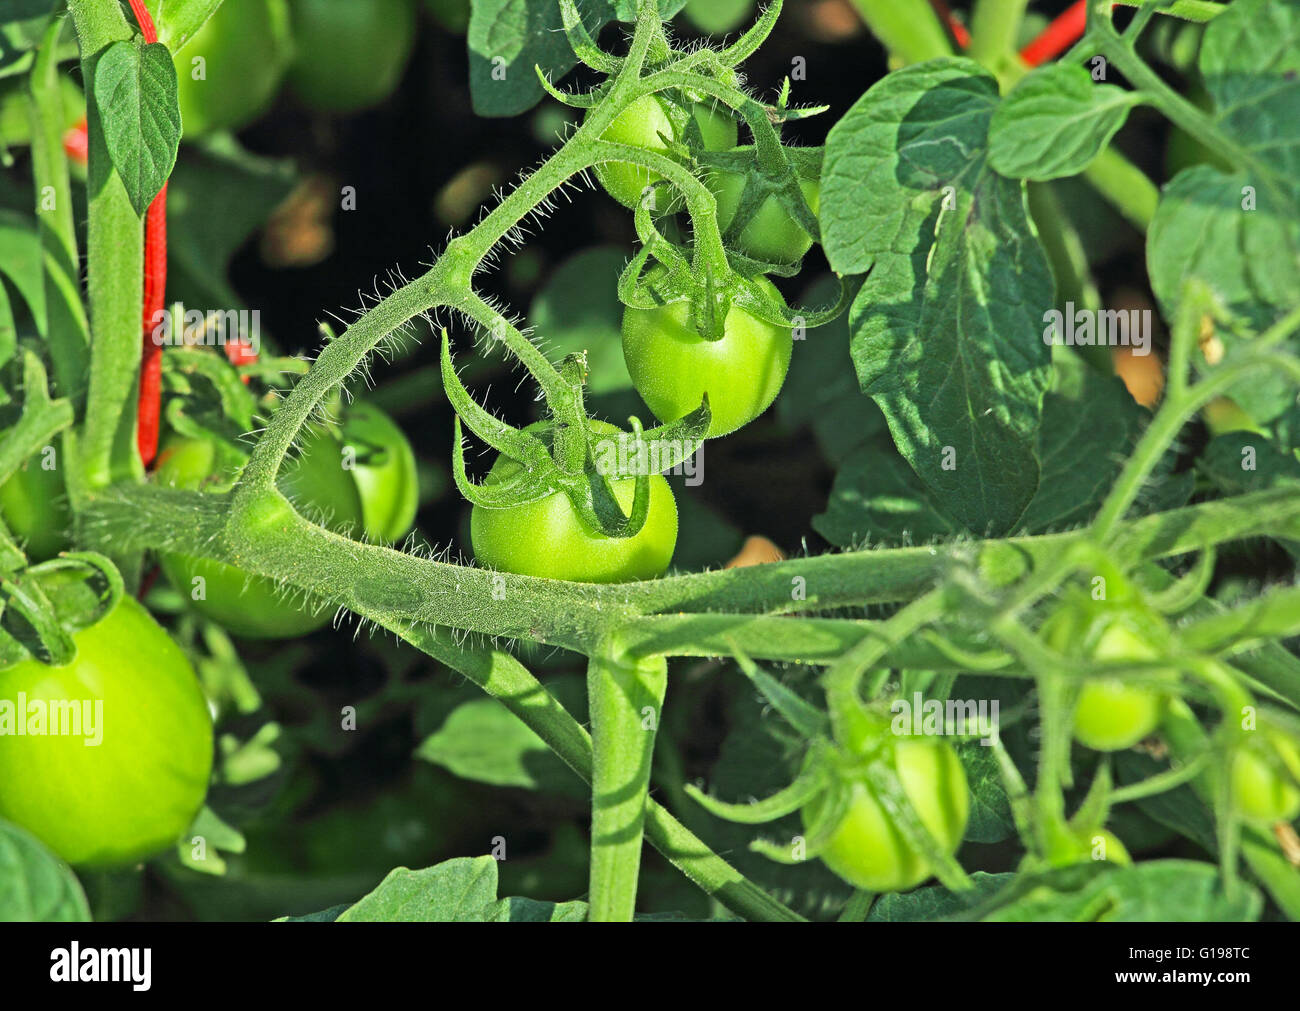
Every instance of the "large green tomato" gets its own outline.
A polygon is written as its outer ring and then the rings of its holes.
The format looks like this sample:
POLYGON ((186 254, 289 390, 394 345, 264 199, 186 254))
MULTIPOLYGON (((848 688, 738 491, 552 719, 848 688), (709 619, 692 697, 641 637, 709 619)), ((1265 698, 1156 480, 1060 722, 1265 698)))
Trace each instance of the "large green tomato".
MULTIPOLYGON (((768 323, 733 303, 724 322, 724 335, 719 341, 704 340, 691 324, 691 301, 682 298, 651 309, 626 308, 623 323, 623 351, 630 376, 639 394, 660 421, 673 422, 696 410, 707 392, 713 417, 707 434, 711 438, 729 434, 755 419, 774 401, 788 374, 793 344, 792 327, 768 323)), ((757 282, 776 299, 781 299, 777 289, 763 277, 757 282)), ((653 270, 646 280, 653 289, 656 274, 653 270)))
POLYGON ((99 622, 73 635, 77 653, 71 664, 55 668, 30 659, 0 671, 0 816, 24 827, 69 863, 87 867, 110 867, 134 863, 173 844, 190 825, 206 794, 212 764, 213 728, 208 706, 188 659, 136 599, 126 596, 99 622), (65 724, 62 734, 55 733, 54 705, 74 703, 86 722, 65 724), (5 726, 5 714, 17 721, 20 702, 25 704, 27 734, 17 735, 17 722, 5 726), (42 733, 32 734, 34 705, 47 711, 42 733))
MULTIPOLYGON (((680 139, 668 114, 667 101, 658 95, 647 95, 635 101, 616 117, 602 135, 602 139, 664 154, 668 153, 668 145, 664 138, 680 139)), ((661 174, 637 165, 621 162, 613 162, 596 166, 597 177, 608 193, 625 206, 634 208, 638 206, 647 187, 664 179, 661 174)), ((736 121, 727 108, 697 103, 691 106, 691 113, 700 128, 706 151, 718 151, 734 146, 738 135, 736 121)))
POLYGON ((418 473, 413 452, 403 432, 389 416, 372 404, 357 403, 349 408, 342 425, 342 442, 355 456, 347 462, 357 486, 363 513, 363 533, 372 541, 388 544, 403 538, 413 525, 419 503, 418 473))
MULTIPOLYGON (((652 475, 649 480, 650 498, 646 523, 636 535, 628 538, 610 538, 591 526, 575 512, 567 496, 559 491, 533 503, 502 509, 489 509, 475 505, 471 513, 471 539, 478 564, 516 574, 581 582, 606 583, 653 578, 663 573, 671 561, 677 534, 677 509, 672 491, 663 475, 652 475)), ((503 482, 520 471, 518 462, 500 456, 485 479, 488 484, 503 482)), ((625 513, 633 506, 636 482, 633 477, 612 481, 614 494, 625 513)), ((615 437, 625 434, 610 424, 592 421, 593 435, 615 437)), ((538 422, 525 430, 545 439, 550 429, 550 422, 538 422)))
MULTIPOLYGON (((913 849, 866 779, 852 781, 849 808, 819 858, 839 876, 856 887, 875 892, 903 891, 918 885, 934 872, 928 861, 913 849)), ((904 791, 921 821, 947 853, 954 853, 961 842, 969 814, 969 789, 962 764, 952 746, 938 737, 898 737, 892 746, 892 761, 904 791)), ((801 811, 805 827, 813 826, 827 801, 823 793, 801 811)))
MULTIPOLYGON (((287 0, 225 0, 188 44, 173 55, 178 79, 178 97, 184 137, 193 139, 216 130, 241 128, 264 113, 274 97, 292 54, 287 0)), ((156 18, 158 4, 156 0, 149 5, 156 18)))
POLYGON ((1265 730, 1258 732, 1263 740, 1249 742, 1238 751, 1233 759, 1231 775, 1234 800, 1238 810, 1245 818, 1265 824, 1290 821, 1300 815, 1300 748, 1295 741, 1279 732, 1265 730))
MULTIPOLYGON (((790 264, 799 261, 812 246, 813 239, 778 200, 775 196, 769 195, 763 201, 754 215, 740 232, 735 242, 739 251, 755 259, 770 263, 790 264)), ((717 199, 717 217, 719 228, 725 232, 738 212, 746 180, 744 175, 726 171, 716 171, 705 180, 717 199)), ((800 188, 814 216, 819 213, 820 188, 817 181, 800 179, 800 188)))
POLYGON ((396 88, 410 58, 415 39, 417 23, 416 0, 290 0, 295 52, 289 75, 290 86, 312 107, 331 112, 350 112, 380 103, 396 88))
POLYGON ((11 533, 21 544, 30 562, 45 561, 71 546, 68 536, 71 518, 62 471, 57 467, 45 468, 44 457, 39 454, 26 463, 0 486, 0 514, 11 533))
MULTIPOLYGON (((318 613, 282 593, 272 581, 223 563, 181 554, 163 554, 159 560, 171 583, 199 612, 237 635, 249 638, 292 638, 321 628, 331 617, 328 609, 318 613)), ((363 512, 356 485, 343 465, 342 447, 331 435, 320 431, 309 438, 298 464, 281 479, 281 489, 305 513, 319 512, 328 527, 342 533, 354 533, 362 527, 363 512)), ((196 439, 169 438, 158 458, 157 478, 162 485, 197 490, 213 476, 214 450, 210 441, 196 439)))

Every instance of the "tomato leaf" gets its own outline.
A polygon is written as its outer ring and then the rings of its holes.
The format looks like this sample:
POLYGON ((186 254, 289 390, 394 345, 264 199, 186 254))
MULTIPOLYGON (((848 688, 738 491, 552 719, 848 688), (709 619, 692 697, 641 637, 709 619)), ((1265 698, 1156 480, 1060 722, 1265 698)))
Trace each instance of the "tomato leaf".
POLYGON ((974 887, 967 893, 956 893, 937 885, 919 888, 911 892, 886 894, 879 897, 872 907, 867 922, 902 922, 933 921, 962 912, 992 897, 1014 880, 1015 874, 1010 872, 992 873, 978 871, 969 875, 974 887))
POLYGON ((38 333, 44 335, 47 330, 46 297, 43 278, 41 244, 34 222, 15 211, 0 210, 0 277, 8 279, 25 301, 35 323, 38 333))
POLYGON ((550 751, 536 734, 494 699, 480 698, 465 702, 452 711, 440 729, 423 741, 415 752, 417 758, 442 766, 462 778, 495 785, 573 793, 578 784, 576 777, 550 751))
POLYGON ((1005 176, 1042 181, 1078 174, 1098 155, 1124 123, 1130 109, 1142 101, 1139 95, 1116 86, 1094 82, 1090 73, 1081 66, 1057 63, 1035 70, 1020 81, 994 113, 989 128, 989 161, 994 170, 1005 176))
MULTIPOLYGON (((1174 319, 1186 280, 1196 278, 1210 285, 1228 311, 1254 330, 1263 330, 1294 305, 1295 292, 1300 290, 1300 230, 1291 208, 1246 173, 1228 175, 1203 164, 1184 171, 1164 188, 1147 239, 1147 262, 1151 283, 1166 319, 1174 319)), ((1258 422, 1270 421, 1294 403, 1294 384, 1280 372, 1272 375, 1256 375, 1232 388, 1229 395, 1258 422)), ((1223 343, 1225 362, 1241 349, 1243 341, 1225 328, 1219 328, 1215 335, 1223 343)), ((1205 356, 1196 354, 1195 360, 1205 369, 1205 356)))
MULTIPOLYGON (((514 116, 531 109, 545 95, 533 68, 540 66, 555 82, 569 72, 577 62, 563 28, 559 4, 553 0, 473 0, 467 36, 469 52, 471 97, 475 113, 485 116, 514 116)), ((611 19, 635 20, 635 0, 586 0, 579 5, 585 27, 594 38, 611 19)), ((662 0, 660 7, 665 18, 677 13, 686 0, 662 0)))
POLYGON ((1234 899, 1226 897, 1217 867, 1208 863, 1171 859, 1151 861, 1127 867, 1108 868, 1076 891, 1055 893, 1039 888, 1002 907, 985 919, 1004 922, 1081 921, 1148 922, 1248 922, 1258 919, 1263 905, 1259 891, 1241 881, 1234 899))
POLYGON ((1255 155, 1279 185, 1289 189, 1294 202, 1300 203, 1300 2, 1293 0, 1237 0, 1207 26, 1200 50, 1199 66, 1204 83, 1215 104, 1217 125, 1255 155))
POLYGON ((830 542, 840 547, 920 544, 948 538, 963 531, 962 525, 947 515, 932 492, 890 445, 878 439, 854 452, 838 471, 825 512, 812 518, 813 528, 830 542))
POLYGON ((165 183, 175 163, 181 131, 176 72, 168 49, 160 43, 147 44, 122 41, 110 45, 99 58, 94 75, 94 94, 103 126, 109 155, 137 214, 142 215, 165 183))
POLYGON ((68 867, 25 830, 0 819, 0 922, 87 922, 91 919, 88 903, 78 879, 68 867))
POLYGON ((147 0, 146 6, 154 19, 159 41, 172 53, 178 52, 192 39, 221 5, 224 0, 147 0))
POLYGON ((1141 430, 1146 415, 1116 376, 1104 376, 1073 356, 1063 356, 1053 387, 1044 400, 1043 423, 1039 433, 1038 454, 1042 470, 1039 488, 1017 526, 1023 531, 1034 533, 1063 529, 1091 520, 1118 475, 1141 430))
POLYGON ((881 406, 900 451, 953 517, 970 530, 995 535, 1011 529, 1040 483, 1034 448, 1050 371, 1050 354, 1042 338, 1042 313, 1054 303, 1054 280, 1027 211, 1023 183, 1001 177, 986 165, 987 127, 998 101, 996 80, 971 60, 945 59, 903 68, 874 85, 830 132, 823 174, 823 238, 832 266, 841 275, 871 271, 850 311, 853 359, 861 386, 881 406))

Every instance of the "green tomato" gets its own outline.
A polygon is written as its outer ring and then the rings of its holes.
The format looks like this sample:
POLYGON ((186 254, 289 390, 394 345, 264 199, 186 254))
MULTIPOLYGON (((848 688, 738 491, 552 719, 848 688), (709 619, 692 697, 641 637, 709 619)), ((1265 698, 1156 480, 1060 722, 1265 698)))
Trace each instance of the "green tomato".
POLYGON ((0 488, 0 516, 32 562, 44 561, 69 548, 71 543, 68 534, 71 524, 71 511, 68 503, 62 470, 55 467, 45 468, 43 454, 38 454, 16 471, 0 488))
MULTIPOLYGON (((668 153, 668 140, 680 139, 669 116, 667 100, 656 94, 644 96, 632 103, 618 115, 602 135, 602 139, 664 154, 668 153)), ((632 208, 638 207, 646 187, 663 180, 661 174, 637 165, 621 162, 613 162, 596 166, 597 177, 608 193, 625 206, 632 208)), ((738 135, 736 122, 727 109, 696 102, 690 110, 700 128, 706 150, 715 151, 734 146, 738 135)))
POLYGON ((289 73, 290 84, 310 107, 331 112, 351 112, 378 104, 393 92, 400 80, 413 50, 417 25, 416 0, 290 0, 295 54, 289 73))
POLYGON ((187 657, 135 598, 126 596, 99 622, 74 634, 76 657, 64 667, 48 666, 30 658, 0 672, 0 816, 27 829, 69 863, 92 868, 129 865, 170 846, 186 831, 204 801, 212 765, 213 729, 209 708, 187 657), (81 725, 81 736, 53 734, 53 709, 41 735, 30 734, 32 708, 35 704, 76 703, 92 720, 81 725), (21 693, 25 696, 28 734, 17 736, 14 727, 4 727, 4 709, 16 716, 21 693))
MULTIPOLYGON (((287 0, 225 0, 187 45, 173 54, 178 80, 178 97, 184 137, 193 139, 216 130, 237 129, 260 117, 272 101, 292 55, 287 0)), ((149 4, 156 18, 158 2, 149 4)))
MULTIPOLYGON (((779 201, 775 195, 769 195, 763 201, 754 215, 741 231, 735 241, 736 248, 749 257, 769 263, 791 264, 799 261, 813 245, 813 239, 779 201)), ((711 173, 706 181, 718 201, 717 220, 720 229, 725 232, 737 214, 747 178, 739 173, 720 171, 711 173)), ((799 185, 814 216, 819 213, 820 187, 817 181, 802 179, 799 185)))
POLYGON ((1234 756, 1231 773, 1233 794, 1237 809, 1245 818, 1265 824, 1290 821, 1300 815, 1300 748, 1294 740, 1280 733, 1266 730, 1261 732, 1264 740, 1247 742, 1234 756))
POLYGON ((393 543, 405 536, 413 525, 419 504, 418 472, 413 451, 403 432, 391 418, 373 404, 357 403, 349 409, 342 426, 342 443, 356 455, 350 467, 359 494, 363 516, 362 529, 366 537, 378 543, 393 543))
MULTIPOLYGON (((905 891, 919 884, 934 873, 928 861, 914 851, 867 781, 860 779, 852 781, 849 808, 819 856, 839 877, 859 888, 875 892, 905 891)), ((954 749, 945 741, 934 737, 898 737, 892 748, 892 760, 903 789, 921 821, 947 853, 954 853, 962 840, 969 813, 969 790, 963 767, 954 749)), ((827 797, 821 795, 802 810, 804 826, 811 829, 823 809, 827 797)))
MULTIPOLYGON (((279 590, 273 581, 224 563, 182 554, 162 554, 159 561, 170 582, 200 613, 244 638, 292 638, 321 628, 330 618, 330 611, 316 612, 279 590)), ((281 479, 281 489, 305 513, 319 512, 329 528, 344 534, 361 529, 364 514, 355 483, 343 466, 342 446, 329 434, 319 431, 309 438, 298 464, 281 479)), ((161 451, 156 475, 161 485, 198 490, 214 475, 215 455, 211 441, 176 437, 168 440, 161 451)))
MULTIPOLYGON (((626 308, 622 326, 624 358, 635 388, 655 415, 664 422, 676 421, 699 407, 706 391, 713 414, 707 437, 717 437, 733 432, 758 417, 776 399, 788 373, 793 344, 792 328, 763 321, 735 303, 724 321, 724 336, 715 342, 703 339, 692 326, 690 300, 671 301, 652 309, 626 308)), ((780 300, 779 291, 762 277, 757 281, 767 293, 780 300)), ((653 290, 656 275, 654 271, 646 279, 653 290)))
MULTIPOLYGON (((650 499, 645 526, 631 538, 610 538, 588 524, 574 509, 566 494, 558 491, 536 502, 503 509, 488 509, 475 505, 471 512, 471 539, 478 564, 516 574, 580 582, 607 583, 653 578, 665 571, 671 560, 677 536, 677 508, 671 488, 660 474, 649 479, 650 499)), ((519 472, 521 465, 507 457, 498 457, 485 481, 489 484, 505 481, 519 472)), ((612 481, 614 495, 625 513, 633 506, 636 480, 632 477, 612 481)), ((625 434, 610 424, 592 421, 592 433, 597 436, 617 436, 625 434)), ((525 430, 546 440, 552 423, 539 421, 525 430)))
POLYGON ((1053 866, 1066 866, 1091 860, 1104 861, 1123 866, 1131 865, 1132 859, 1122 841, 1109 830, 1101 828, 1080 834, 1066 831, 1054 842, 1049 862, 1053 866))
MULTIPOLYGON (((1074 714, 1074 736, 1086 746, 1099 751, 1112 751, 1130 748, 1155 730, 1164 711, 1166 695, 1157 689, 1126 684, 1117 679, 1102 678, 1087 681, 1081 688, 1074 714)), ((1094 659, 1104 661, 1135 661, 1156 659, 1160 654, 1132 629, 1120 621, 1111 621, 1099 636, 1092 653, 1094 659)), ((1164 674, 1167 679, 1177 680, 1176 670, 1164 674)))

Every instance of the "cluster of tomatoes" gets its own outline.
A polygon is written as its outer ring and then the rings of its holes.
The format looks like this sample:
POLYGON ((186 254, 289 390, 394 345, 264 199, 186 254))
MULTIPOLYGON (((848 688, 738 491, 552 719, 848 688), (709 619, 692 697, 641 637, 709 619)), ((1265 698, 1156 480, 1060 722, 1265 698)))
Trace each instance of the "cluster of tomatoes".
MULTIPOLYGON (((691 294, 674 289, 663 266, 654 266, 641 282, 654 301, 650 307, 627 306, 623 318, 622 345, 629 376, 648 409, 665 425, 683 419, 707 401, 711 416, 706 438, 726 436, 754 420, 774 402, 788 374, 793 344, 792 325, 769 322, 738 303, 730 304, 719 335, 708 339, 697 328, 691 294)), ((480 563, 509 572, 596 583, 652 578, 667 570, 677 539, 677 512, 673 494, 663 475, 651 476, 650 508, 644 527, 630 538, 611 538, 587 523, 558 491, 544 499, 507 508, 473 507, 471 529, 475 554, 480 563)), ((753 149, 740 147, 737 115, 726 106, 658 92, 635 100, 603 131, 602 139, 670 157, 724 151, 753 159, 753 149)), ((748 259, 787 267, 797 265, 814 241, 772 192, 728 242, 732 249, 748 259)), ((665 180, 659 173, 634 163, 612 161, 597 165, 596 176, 608 194, 629 208, 637 208, 665 180)), ((737 213, 750 174, 695 164, 694 168, 716 198, 718 230, 726 234, 737 213)), ((635 479, 614 479, 611 488, 623 509, 631 508, 635 479)), ((520 468, 517 462, 501 457, 488 475, 489 485, 505 480, 520 468)), ((816 179, 799 180, 809 208, 816 213, 820 191, 816 179)), ((785 306, 775 285, 759 274, 753 281, 774 304, 785 306)), ((619 436, 619 430, 600 421, 593 424, 593 436, 619 436)), ((665 200, 665 215, 682 211, 680 198, 665 200)), ((542 436, 549 421, 532 430, 542 436)))

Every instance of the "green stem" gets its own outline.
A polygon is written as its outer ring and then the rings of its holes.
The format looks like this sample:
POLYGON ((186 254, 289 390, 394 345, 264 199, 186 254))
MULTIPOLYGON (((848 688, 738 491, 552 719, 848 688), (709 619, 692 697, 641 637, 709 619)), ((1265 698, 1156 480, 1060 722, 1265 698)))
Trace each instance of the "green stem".
POLYGON ((1133 226, 1144 233, 1153 219, 1159 199, 1159 190, 1146 174, 1112 147, 1107 147, 1083 171, 1083 177, 1133 226))
POLYGON ((667 684, 667 662, 662 658, 635 659, 611 644, 591 654, 588 672, 589 707, 593 738, 592 815, 592 843, 589 904, 591 921, 630 922, 634 914, 654 743, 667 684))
POLYGON ((871 31, 884 45, 890 54, 907 63, 916 63, 953 54, 952 48, 945 30, 928 0, 851 0, 871 31))
POLYGON ((68 482, 76 507, 80 488, 103 488, 117 480, 138 479, 143 473, 135 443, 135 401, 139 367, 142 312, 143 228, 110 158, 94 94, 95 67, 102 51, 113 42, 131 39, 133 32, 118 4, 94 0, 69 0, 68 6, 78 34, 88 114, 88 190, 87 279, 90 319, 94 334, 83 436, 79 441, 79 467, 85 480, 68 482))
POLYGON ((1029 0, 977 0, 970 25, 971 39, 969 53, 975 59, 986 65, 991 66, 1015 54, 1018 33, 1029 0))

